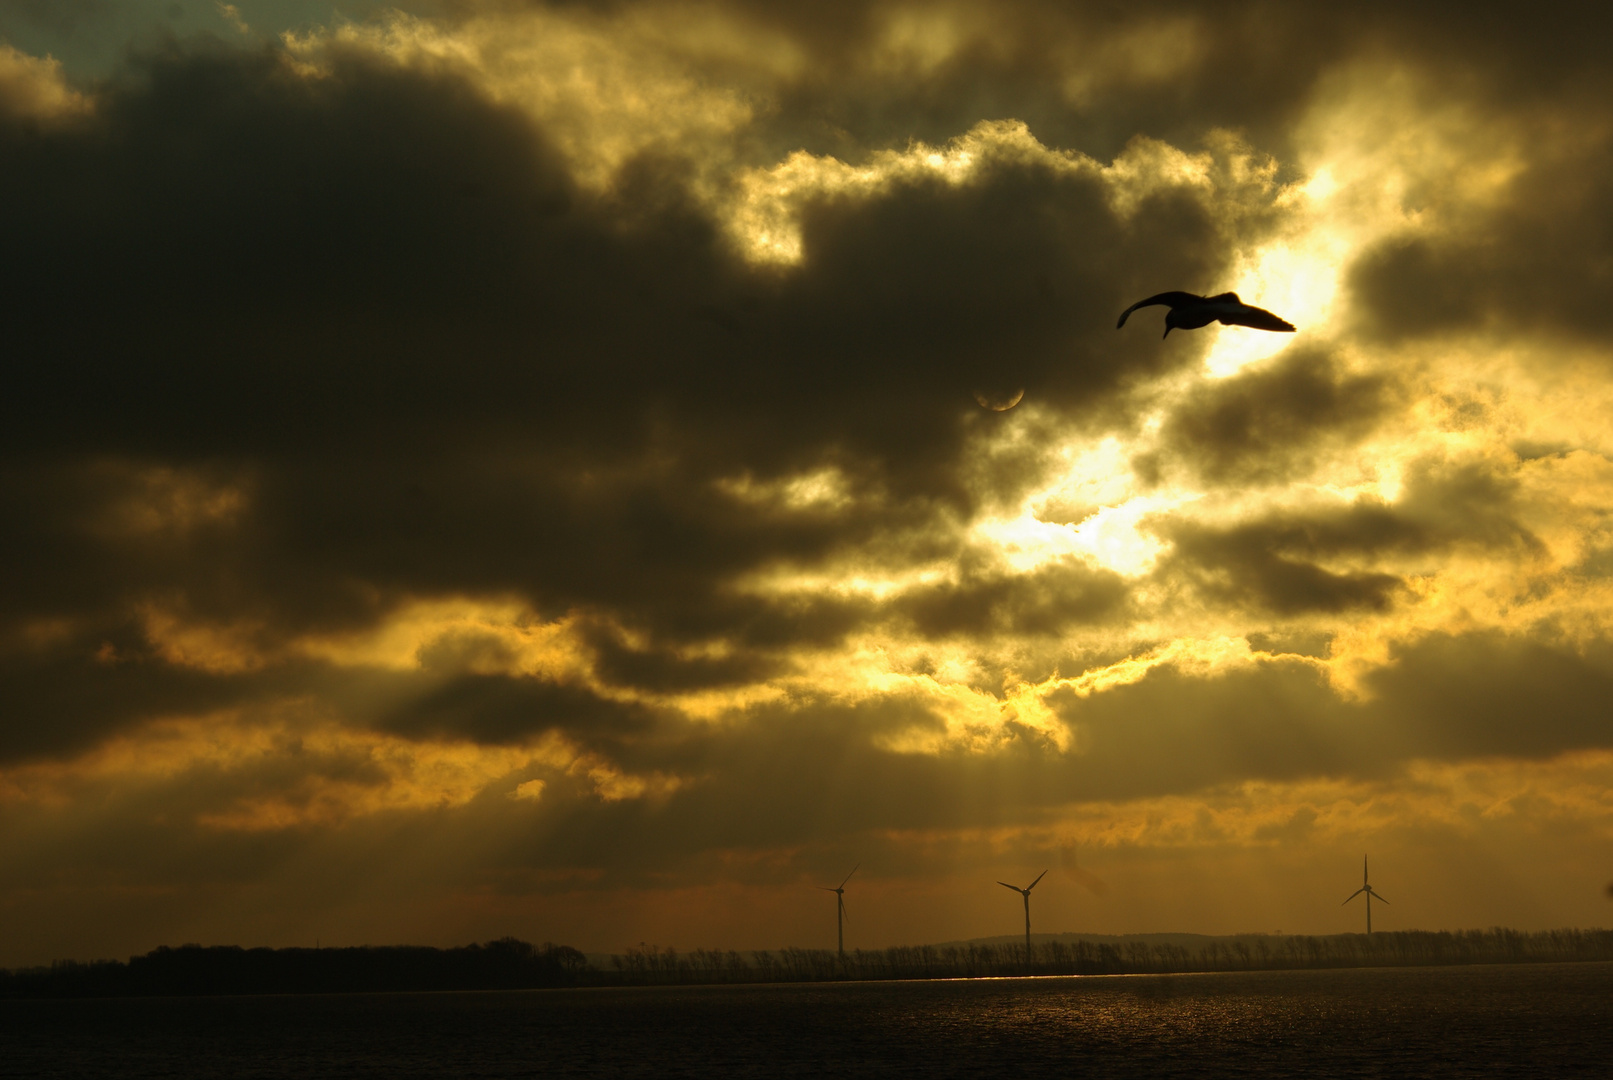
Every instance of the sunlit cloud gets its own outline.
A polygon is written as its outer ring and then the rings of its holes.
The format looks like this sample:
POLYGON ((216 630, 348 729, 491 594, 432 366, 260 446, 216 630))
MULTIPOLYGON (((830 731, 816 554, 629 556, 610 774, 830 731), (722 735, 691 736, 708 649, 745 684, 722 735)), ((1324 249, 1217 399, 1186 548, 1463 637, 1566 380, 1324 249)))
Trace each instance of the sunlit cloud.
POLYGON ((245 35, 252 33, 252 29, 241 14, 239 8, 233 4, 224 3, 219 0, 215 0, 215 5, 219 14, 237 33, 245 35))
POLYGON ((544 621, 516 598, 441 598, 409 602, 372 626, 356 633, 302 638, 295 646, 298 653, 348 666, 377 666, 399 670, 417 670, 439 658, 452 660, 453 668, 484 674, 526 674, 558 679, 574 676, 586 668, 586 659, 571 619, 544 621))
POLYGON ((61 62, 51 57, 32 56, 0 41, 0 113, 42 121, 60 121, 88 113, 93 105, 90 98, 69 86, 63 74, 61 62))
MULTIPOLYGON (((1022 121, 984 121, 940 147, 917 142, 902 150, 880 150, 863 166, 798 150, 776 166, 746 169, 737 176, 737 194, 731 209, 724 208, 730 228, 745 255, 759 263, 795 264, 803 258, 799 219, 804 206, 816 201, 875 198, 895 185, 934 181, 959 186, 978 180, 986 169, 1017 163, 1045 169, 1054 174, 1088 175, 1102 182, 1111 206, 1122 216, 1134 215, 1145 200, 1171 188, 1212 192, 1216 156, 1211 153, 1190 154, 1153 139, 1138 137, 1108 167, 1079 152, 1047 147, 1037 140, 1022 121)), ((1249 153, 1228 137, 1219 139, 1218 149, 1231 156, 1232 206, 1240 206, 1270 186, 1268 176, 1243 164, 1249 153)))
POLYGON ((710 8, 646 7, 611 15, 544 9, 469 18, 452 26, 400 13, 374 23, 340 23, 334 27, 284 35, 284 46, 304 71, 316 75, 346 49, 372 53, 409 68, 449 72, 468 78, 492 99, 520 108, 539 122, 568 158, 580 183, 594 189, 608 188, 625 162, 647 152, 728 158, 729 139, 766 107, 765 89, 772 79, 799 69, 804 59, 789 40, 710 8), (706 76, 713 65, 728 69, 738 85, 706 76))
POLYGON ((1526 818, 1529 829, 1543 833, 1559 830, 1582 832, 1604 842, 1613 838, 1613 801, 1608 788, 1613 755, 1589 751, 1537 762, 1486 760, 1459 763, 1409 762, 1395 779, 1375 781, 1305 780, 1288 783, 1248 782, 1193 794, 1122 802, 1092 801, 1050 811, 1046 823, 958 832, 886 833, 889 839, 913 843, 987 846, 1014 857, 1045 858, 1073 848, 1096 857, 1153 849, 1199 849, 1276 848, 1299 844, 1327 847, 1356 843, 1383 844, 1409 827, 1459 835, 1481 833, 1491 821, 1526 818))
POLYGON ((190 820, 207 829, 252 832, 332 826, 370 815, 453 809, 494 791, 522 801, 539 802, 555 776, 577 777, 596 798, 607 802, 666 797, 688 781, 666 772, 634 774, 551 733, 521 747, 492 747, 464 740, 408 739, 342 726, 290 706, 274 717, 219 715, 159 722, 107 742, 77 759, 16 766, 0 770, 0 801, 19 809, 27 807, 63 808, 90 799, 113 800, 190 790, 190 820))

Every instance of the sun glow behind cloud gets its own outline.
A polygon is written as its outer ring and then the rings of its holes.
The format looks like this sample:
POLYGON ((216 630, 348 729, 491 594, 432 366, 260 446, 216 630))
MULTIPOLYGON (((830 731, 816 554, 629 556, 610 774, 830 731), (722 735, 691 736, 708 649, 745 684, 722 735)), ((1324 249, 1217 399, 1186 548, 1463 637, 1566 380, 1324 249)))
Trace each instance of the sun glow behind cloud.
MULTIPOLYGON (((798 76, 804 62, 789 41, 719 16, 693 28, 644 12, 616 22, 585 16, 536 13, 518 20, 472 19, 450 28, 409 15, 284 37, 287 49, 309 78, 321 78, 327 58, 345 49, 369 50, 403 66, 440 66, 469 76, 494 99, 517 104, 558 134, 580 182, 607 188, 620 165, 653 144, 700 146, 707 164, 734 169, 730 197, 721 183, 700 188, 749 259, 788 266, 802 260, 799 213, 810 200, 878 198, 896 184, 929 178, 950 185, 970 184, 989 166, 1013 159, 1098 177, 1121 214, 1135 213, 1145 198, 1170 187, 1199 191, 1231 230, 1249 212, 1276 210, 1283 224, 1237 254, 1230 288, 1301 323, 1301 339, 1332 340, 1340 335, 1342 274, 1355 257, 1387 235, 1437 227, 1496 197, 1521 166, 1505 141, 1476 137, 1474 116, 1426 106, 1431 90, 1403 72, 1364 65, 1326 83, 1300 133, 1302 179, 1278 186, 1276 162, 1258 158, 1225 133, 1213 133, 1211 150, 1194 154, 1140 137, 1109 165, 1040 143, 1017 121, 984 121, 947 144, 878 151, 860 166, 800 151, 771 166, 746 166, 718 150, 758 116, 749 98, 688 74, 704 64, 731 63, 759 84, 798 76), (1462 177, 1415 207, 1407 199, 1427 195, 1431 178, 1462 177), (1398 135, 1387 143, 1379 136, 1389 116, 1398 135)), ((1130 465, 1159 432, 1146 423, 1131 436, 1072 441, 1049 485, 1027 496, 1015 515, 975 520, 970 533, 1016 575, 1070 556, 1135 579, 1149 575, 1171 546, 1150 525, 1164 515, 1185 513, 1205 495, 1190 485, 1142 482, 1130 465), (1078 519, 1062 520, 1076 504, 1085 510, 1078 519)), ((507 603, 424 599, 361 640, 304 640, 296 651, 345 664, 415 665, 427 643, 469 630, 503 642, 494 670, 585 679, 588 663, 564 621, 535 627, 507 603)), ((1400 488, 1400 463, 1419 452, 1450 454, 1486 433, 1404 433, 1363 476, 1318 475, 1307 482, 1350 506, 1366 494, 1392 501, 1400 488)), ((253 664, 238 632, 189 622, 152 607, 146 627, 170 661, 215 670, 244 670, 253 664)), ((766 591, 842 591, 883 599, 945 580, 949 571, 941 566, 869 574, 867 567, 805 574, 771 571, 754 579, 766 591)), ((850 497, 837 473, 822 470, 762 485, 740 476, 723 489, 734 498, 794 508, 844 506, 850 497)), ((1273 358, 1296 340, 1234 328, 1211 330, 1201 378, 1224 379, 1273 358)), ((887 50, 933 67, 979 31, 906 14, 887 22, 887 50)), ((1422 612, 1453 605, 1474 618, 1472 602, 1447 600, 1457 574, 1424 580, 1422 612)), ((1272 497, 1255 492, 1242 500, 1215 499, 1216 513, 1237 520, 1272 497)), ((1170 391, 1181 398, 1197 392, 1192 375, 1170 391)), ((1436 628, 1414 617, 1413 637, 1436 628)))
MULTIPOLYGON (((1408 113, 1425 88, 1368 70, 1330 84, 1302 129, 1304 177, 1279 187, 1276 163, 1253 155, 1229 134, 1214 133, 1210 150, 1195 154, 1140 137, 1109 165, 1043 145, 1018 121, 984 121, 947 144, 878 151, 861 166, 798 151, 773 166, 751 167, 719 154, 735 171, 731 198, 721 185, 701 187, 710 209, 752 261, 787 266, 801 261, 800 212, 810 200, 879 198, 895 185, 929 179, 952 186, 976 182, 987 168, 1010 160, 1097 177, 1117 212, 1133 215, 1149 196, 1174 188, 1199 193, 1230 231, 1252 213, 1278 212, 1282 224, 1237 254, 1231 288, 1303 324, 1301 339, 1331 340, 1342 335, 1341 274, 1361 252, 1385 236, 1437 225, 1430 209, 1409 209, 1404 201, 1429 174, 1473 173, 1460 158, 1472 134, 1470 119, 1434 112, 1429 131, 1408 131, 1385 150, 1370 117, 1408 113), (1362 94, 1374 104, 1362 121, 1362 94)), ((560 113, 582 110, 564 145, 581 182, 604 188, 622 163, 657 139, 717 148, 755 117, 751 107, 717 89, 698 89, 670 67, 633 67, 632 50, 661 48, 666 26, 641 19, 627 29, 545 13, 503 44, 490 22, 471 21, 452 30, 409 17, 286 38, 288 50, 314 79, 332 49, 370 49, 403 66, 444 65, 471 75, 493 98, 516 103, 553 128, 560 113)), ((1026 496, 1013 514, 973 520, 968 536, 1016 576, 1070 557, 1132 579, 1146 579, 1172 549, 1156 522, 1173 515, 1233 521, 1317 496, 1346 508, 1368 498, 1393 502, 1402 487, 1402 463, 1417 456, 1489 452, 1493 434, 1436 423, 1388 432, 1362 456, 1382 463, 1301 477, 1284 489, 1214 497, 1186 481, 1145 480, 1133 468, 1161 436, 1157 415, 1126 434, 1073 435, 1042 486, 1026 496)), ((303 639, 291 651, 339 664, 415 669, 432 644, 470 635, 486 645, 470 670, 579 682, 612 696, 687 706, 692 715, 713 717, 779 696, 765 684, 681 695, 628 693, 599 683, 571 618, 537 623, 518 600, 420 599, 360 636, 303 639)), ((947 721, 941 743, 895 741, 904 748, 950 746, 987 751, 995 742, 981 734, 1024 716, 1062 752, 1072 747, 1067 733, 1031 700, 1063 686, 1088 694, 1164 662, 1209 672, 1249 664, 1245 620, 1233 614, 1175 621, 1186 636, 1147 646, 1172 621, 1144 606, 1128 636, 1098 635, 1111 648, 1128 640, 1143 651, 1126 660, 997 695, 972 688, 983 672, 978 658, 963 660, 957 683, 881 669, 882 649, 866 652, 849 668, 826 655, 822 678, 851 680, 857 694, 923 690, 947 721)), ((1340 689, 1349 692, 1362 672, 1389 659, 1388 643, 1442 631, 1518 624, 1515 590, 1494 591, 1493 566, 1481 561, 1470 580, 1456 565, 1400 567, 1415 577, 1416 603, 1381 616, 1357 615, 1333 630, 1332 663, 1340 689)), ((748 588, 767 595, 841 593, 885 601, 954 579, 949 564, 889 566, 854 558, 843 567, 796 571, 779 565, 753 576, 748 588)), ((170 662, 212 670, 248 670, 267 661, 251 655, 251 630, 198 623, 153 606, 145 626, 170 662)), ((1214 330, 1201 370, 1162 384, 1168 399, 1189 400, 1205 386, 1269 361, 1300 340, 1234 328, 1214 330)), ((741 475, 718 486, 735 500, 790 510, 845 508, 855 497, 834 469, 765 481, 741 475)), ((1517 168, 1504 153, 1447 193, 1438 209, 1448 214, 1494 197, 1517 168)), ((694 63, 728 39, 720 35, 674 40, 670 54, 694 63)), ((760 52, 773 78, 799 71, 799 59, 782 46, 760 52)), ((1032 401, 993 438, 1013 440, 1037 418, 1032 401)), ((243 497, 236 491, 206 504, 239 513, 243 497)), ((1557 546, 1588 546, 1575 522, 1557 546)), ((1578 608, 1599 628, 1596 600, 1578 608)), ((1606 483, 1588 460, 1578 475, 1606 483)))

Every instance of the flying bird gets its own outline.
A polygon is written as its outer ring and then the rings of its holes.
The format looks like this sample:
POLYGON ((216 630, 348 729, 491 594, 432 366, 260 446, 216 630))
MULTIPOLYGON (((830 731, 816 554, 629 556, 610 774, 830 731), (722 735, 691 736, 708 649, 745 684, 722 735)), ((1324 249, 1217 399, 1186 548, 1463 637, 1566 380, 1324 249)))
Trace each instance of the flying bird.
POLYGON ((1119 317, 1117 329, 1124 326, 1129 315, 1138 308, 1157 305, 1167 305, 1165 337, 1174 329, 1196 329, 1217 321, 1225 325, 1236 325, 1276 332, 1295 332, 1295 326, 1267 310, 1243 303, 1235 293, 1229 292, 1210 297, 1178 291, 1154 295, 1127 308, 1119 317))

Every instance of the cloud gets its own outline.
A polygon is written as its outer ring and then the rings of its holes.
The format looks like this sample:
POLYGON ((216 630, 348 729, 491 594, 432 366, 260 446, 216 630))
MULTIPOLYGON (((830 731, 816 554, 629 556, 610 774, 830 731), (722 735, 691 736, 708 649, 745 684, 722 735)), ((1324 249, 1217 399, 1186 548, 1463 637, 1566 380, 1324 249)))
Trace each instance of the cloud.
POLYGON ((557 685, 529 677, 489 674, 461 674, 443 681, 433 681, 424 687, 399 686, 358 685, 337 695, 355 697, 353 712, 360 717, 366 713, 365 700, 403 699, 397 704, 382 708, 375 722, 380 728, 412 736, 443 735, 472 739, 482 744, 525 743, 541 733, 558 730, 576 733, 592 741, 645 730, 653 725, 653 715, 633 704, 602 699, 582 688, 557 685))
POLYGON ((1299 556, 1293 549, 1303 544, 1294 535, 1249 525, 1222 533, 1187 528, 1171 533, 1176 552, 1173 560, 1196 572, 1198 587, 1223 601, 1290 615, 1315 611, 1338 613, 1360 608, 1386 610, 1401 582, 1391 574, 1357 571, 1333 571, 1299 556))
POLYGON ((310 76, 271 56, 210 51, 153 58, 142 81, 111 93, 100 106, 100 127, 31 145, 8 180, 11 196, 36 208, 18 255, 27 319, 15 331, 34 362, 13 373, 10 446, 42 452, 65 489, 35 494, 30 519, 58 522, 28 572, 58 606, 64 581, 87 579, 59 542, 65 532, 85 557, 127 559, 140 548, 83 524, 121 497, 156 515, 148 474, 225 491, 229 516, 185 527, 219 535, 204 551, 155 534, 144 546, 145 579, 113 572, 100 602, 132 606, 164 593, 191 611, 259 622, 270 637, 371 619, 410 594, 518 589, 549 610, 603 604, 628 623, 734 625, 737 612, 722 583, 777 557, 815 559, 892 525, 912 529, 970 498, 952 472, 968 441, 969 389, 1012 366, 1043 400, 1084 411, 1113 392, 1125 371, 1066 335, 1070 307, 1107 311, 1123 295, 1071 254, 1101 244, 1116 258, 1176 262, 1187 277, 1205 276, 1212 232, 1198 184, 1167 181, 1124 216, 1090 165, 1072 170, 1017 128, 990 135, 968 181, 955 184, 899 172, 868 195, 807 203, 801 227, 812 258, 782 281, 747 267, 680 196, 676 175, 641 174, 663 205, 617 225, 623 195, 597 200, 578 191, 531 122, 446 74, 422 74, 349 51, 310 76), (738 472, 781 478, 831 462, 851 481, 848 505, 757 507, 738 501, 720 485, 738 472), (94 295, 100 317, 74 319, 74 298, 94 295), (146 148, 188 146, 184 163, 146 148), (68 168, 72 185, 46 182, 68 168))
POLYGON ((1174 410, 1165 422, 1162 441, 1169 456, 1201 471, 1210 484, 1278 482, 1314 467, 1316 453, 1329 443, 1352 445, 1366 435, 1393 405, 1393 386, 1383 372, 1350 373, 1334 358, 1303 347, 1287 350, 1268 365, 1246 368, 1235 377, 1205 388, 1174 410))
POLYGON ((14 121, 48 122, 65 120, 86 113, 90 107, 89 99, 66 84, 59 62, 51 58, 30 56, 5 43, 0 43, 0 112, 14 121))
POLYGON ((1351 283, 1370 327, 1389 340, 1444 334, 1479 334, 1499 328, 1578 337, 1605 344, 1609 331, 1605 308, 1597 299, 1605 290, 1604 252, 1613 222, 1613 207, 1606 198, 1607 119, 1595 105, 1586 102, 1585 126, 1568 130, 1550 123, 1526 136, 1516 136, 1519 156, 1527 163, 1506 180, 1504 194, 1490 203, 1438 222, 1440 227, 1389 237, 1362 255, 1351 271, 1351 283))
POLYGON ((1123 578, 1111 572, 1098 571, 1073 559, 1047 565, 1030 574, 997 574, 965 571, 958 582, 907 591, 898 606, 924 638, 943 637, 962 632, 980 635, 1059 635, 1071 624, 1115 618, 1123 608, 1127 591, 1123 578))
MULTIPOLYGON (((857 847, 938 882, 958 859, 1106 844, 1116 851, 1284 851, 1378 830, 1407 841, 1427 794, 1604 751, 1613 463, 1601 295, 1602 59, 1535 26, 1487 37, 1502 8, 1484 5, 1435 26, 1415 11, 1235 5, 1212 20, 1164 3, 1106 12, 1027 4, 821 5, 810 17, 772 5, 474 5, 322 28, 247 12, 264 40, 169 38, 100 81, 15 49, 0 55, 0 215, 6 222, 7 363, 0 390, 0 795, 27 820, 5 839, 64 881, 104 866, 128 888, 252 889, 306 872, 333 896, 362 893, 343 854, 373 841, 378 862, 422 852, 410 896, 433 895, 429 862, 465 891, 692 888, 712 876, 770 889, 857 847), (1165 288, 1238 291, 1301 325, 1295 336, 1213 327, 1161 340, 1112 325, 1127 303, 1165 288), (171 869, 133 868, 110 849, 139 842, 171 869), (976 404, 1024 391, 1011 411, 976 404)), ((1500 837, 1480 811, 1449 828, 1500 837)), ((1560 811, 1594 832, 1594 799, 1560 811)))

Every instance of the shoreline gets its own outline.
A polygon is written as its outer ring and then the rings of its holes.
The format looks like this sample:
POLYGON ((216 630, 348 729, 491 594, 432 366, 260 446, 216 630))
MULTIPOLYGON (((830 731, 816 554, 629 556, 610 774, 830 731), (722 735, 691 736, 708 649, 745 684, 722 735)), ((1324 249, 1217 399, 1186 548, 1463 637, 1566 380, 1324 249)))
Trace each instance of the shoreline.
POLYGON ((935 946, 902 946, 837 954, 830 950, 794 948, 748 951, 697 949, 686 953, 645 945, 597 963, 574 948, 547 943, 537 946, 511 938, 447 949, 418 946, 364 946, 329 948, 162 947, 127 961, 60 961, 47 966, 0 970, 0 999, 291 995, 521 990, 558 988, 701 985, 775 985, 805 983, 970 980, 1084 976, 1183 975, 1234 972, 1446 967, 1613 961, 1613 930, 1575 929, 1529 932, 1494 928, 1462 931, 1380 931, 1372 935, 1131 935, 1121 938, 1048 935, 1032 942, 1028 960, 1023 944, 992 939, 935 946))

